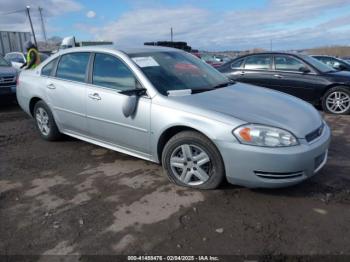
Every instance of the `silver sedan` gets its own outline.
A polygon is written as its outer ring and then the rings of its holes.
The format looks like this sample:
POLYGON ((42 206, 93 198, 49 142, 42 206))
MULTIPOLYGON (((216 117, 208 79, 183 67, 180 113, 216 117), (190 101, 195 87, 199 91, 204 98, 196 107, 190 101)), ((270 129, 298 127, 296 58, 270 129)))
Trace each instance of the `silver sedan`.
POLYGON ((23 110, 34 118, 41 137, 47 140, 57 140, 64 134, 107 148, 161 164, 170 180, 179 185, 202 189, 210 189, 218 187, 225 177, 230 183, 251 187, 281 187, 296 184, 316 174, 326 163, 330 137, 330 129, 316 110, 310 105, 297 98, 278 92, 249 85, 231 82, 223 75, 191 54, 174 49, 154 47, 119 50, 112 47, 86 47, 68 49, 55 54, 35 69, 25 71, 20 74, 17 90, 18 101, 23 110))

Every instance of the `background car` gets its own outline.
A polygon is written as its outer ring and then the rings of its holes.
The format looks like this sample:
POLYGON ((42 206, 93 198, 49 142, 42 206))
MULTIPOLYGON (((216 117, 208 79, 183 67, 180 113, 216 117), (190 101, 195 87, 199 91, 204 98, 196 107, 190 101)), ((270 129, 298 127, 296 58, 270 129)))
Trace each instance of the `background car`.
POLYGON ((350 57, 348 56, 344 56, 342 57, 341 58, 341 59, 349 63, 350 63, 350 57))
POLYGON ((331 56, 319 55, 315 55, 311 57, 313 57, 331 67, 337 70, 344 71, 350 71, 350 63, 344 60, 331 56))
POLYGON ((192 53, 196 56, 208 64, 209 64, 215 68, 217 68, 224 64, 224 63, 229 61, 231 59, 227 57, 222 55, 216 55, 204 53, 192 53))
POLYGON ((20 75, 17 96, 20 106, 35 119, 37 128, 41 137, 47 140, 55 140, 63 133, 114 150, 154 162, 161 163, 170 181, 178 185, 202 189, 216 188, 226 176, 230 183, 253 187, 276 187, 289 186, 300 182, 316 174, 326 164, 330 135, 330 129, 317 111, 311 105, 294 97, 270 90, 266 91, 258 87, 229 81, 226 77, 189 53, 175 49, 154 47, 118 50, 111 47, 91 47, 87 48, 72 48, 61 51, 33 70, 23 70, 20 75))
POLYGON ((306 55, 290 53, 267 52, 247 55, 237 58, 219 67, 218 70, 233 80, 273 89, 293 95, 309 102, 315 105, 322 105, 323 109, 327 112, 335 114, 350 114, 350 72, 342 71, 338 71, 311 57, 306 55))
MULTIPOLYGON (((12 66, 16 68, 16 69, 20 69, 21 66, 25 63, 26 63, 26 53, 18 52, 10 52, 12 53, 7 53, 4 58, 12 64, 12 66)), ((49 56, 46 54, 39 52, 41 62, 42 62, 48 58, 49 56)))
POLYGON ((17 70, 11 66, 11 64, 2 57, 0 55, 0 97, 10 97, 14 98, 15 96, 16 90, 17 70))

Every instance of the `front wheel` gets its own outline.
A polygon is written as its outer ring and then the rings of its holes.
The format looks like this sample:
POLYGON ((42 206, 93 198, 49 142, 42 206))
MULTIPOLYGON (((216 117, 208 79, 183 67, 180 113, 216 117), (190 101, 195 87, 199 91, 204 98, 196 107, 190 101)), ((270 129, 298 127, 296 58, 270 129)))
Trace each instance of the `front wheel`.
POLYGON ((40 101, 35 104, 34 111, 34 116, 36 123, 37 128, 42 138, 46 140, 53 141, 60 139, 62 135, 61 135, 56 124, 52 113, 48 106, 42 101, 40 101))
POLYGON ((324 96, 322 102, 323 110, 329 113, 341 115, 349 114, 350 112, 350 91, 347 89, 343 87, 334 87, 329 90, 324 96))
POLYGON ((201 189, 213 189, 218 187, 222 181, 225 175, 224 166, 220 153, 214 144, 206 137, 198 132, 189 131, 185 131, 177 134, 168 141, 164 148, 162 156, 162 163, 166 173, 170 181, 178 185, 183 186, 201 189))

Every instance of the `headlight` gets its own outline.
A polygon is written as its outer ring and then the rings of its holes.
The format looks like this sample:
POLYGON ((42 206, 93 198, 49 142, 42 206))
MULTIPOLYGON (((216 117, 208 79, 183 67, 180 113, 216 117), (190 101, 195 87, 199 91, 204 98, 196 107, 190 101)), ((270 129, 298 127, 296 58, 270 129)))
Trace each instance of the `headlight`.
POLYGON ((243 144, 258 146, 269 147, 283 147, 294 146, 299 144, 296 137, 288 131, 281 129, 262 125, 252 124, 248 124, 239 127, 234 130, 233 129, 233 133, 238 140, 243 144))

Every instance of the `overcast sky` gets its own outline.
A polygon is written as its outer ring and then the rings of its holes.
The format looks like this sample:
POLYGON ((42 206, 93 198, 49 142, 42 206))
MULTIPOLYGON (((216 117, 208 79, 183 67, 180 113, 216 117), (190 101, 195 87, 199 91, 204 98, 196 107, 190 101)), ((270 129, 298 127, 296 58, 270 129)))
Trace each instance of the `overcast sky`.
POLYGON ((38 6, 42 6, 48 36, 63 36, 75 35, 78 40, 110 40, 121 46, 134 46, 141 45, 146 41, 170 40, 170 27, 174 27, 174 41, 186 41, 194 48, 210 50, 238 50, 255 48, 259 47, 269 49, 271 39, 274 49, 296 49, 327 45, 343 44, 350 45, 350 0, 234 0, 162 0, 105 0, 101 1, 91 0, 38 0, 34 1, 26 0, 0 0, 0 30, 11 30, 30 31, 29 22, 23 10, 25 6, 30 5, 33 19, 35 32, 42 38, 42 32, 39 20, 38 6), (18 11, 19 12, 8 14, 8 12, 18 11))

